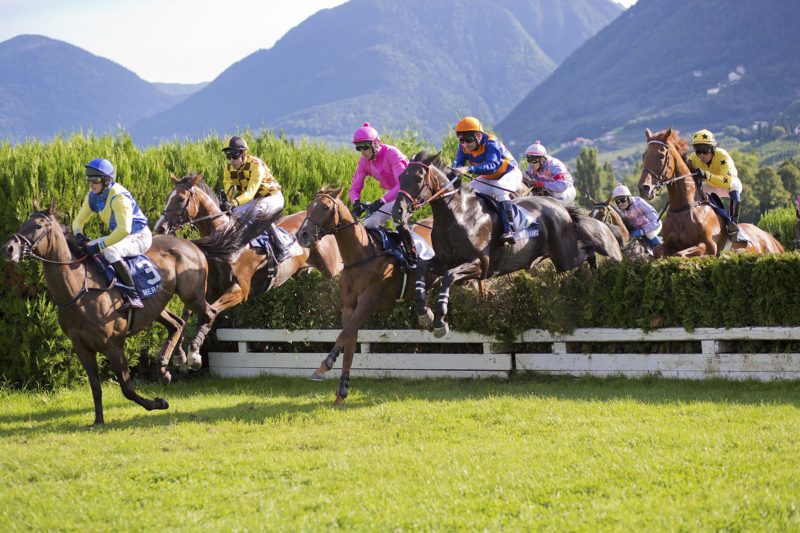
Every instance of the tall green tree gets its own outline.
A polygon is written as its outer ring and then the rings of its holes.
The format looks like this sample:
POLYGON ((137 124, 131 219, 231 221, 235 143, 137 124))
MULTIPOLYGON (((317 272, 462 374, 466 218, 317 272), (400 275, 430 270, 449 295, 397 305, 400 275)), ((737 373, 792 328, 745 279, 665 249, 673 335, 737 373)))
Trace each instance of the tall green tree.
POLYGON ((782 161, 777 170, 785 189, 792 195, 800 194, 800 162, 796 159, 782 161))
POLYGON ((791 196, 784 187, 779 174, 773 167, 763 167, 757 171, 753 192, 759 201, 759 215, 770 209, 784 206, 791 202, 791 196))
POLYGON ((601 200, 602 193, 601 168, 598 162, 598 151, 596 147, 583 147, 576 160, 576 169, 575 178, 578 191, 578 201, 585 205, 589 203, 588 196, 598 201, 601 200))

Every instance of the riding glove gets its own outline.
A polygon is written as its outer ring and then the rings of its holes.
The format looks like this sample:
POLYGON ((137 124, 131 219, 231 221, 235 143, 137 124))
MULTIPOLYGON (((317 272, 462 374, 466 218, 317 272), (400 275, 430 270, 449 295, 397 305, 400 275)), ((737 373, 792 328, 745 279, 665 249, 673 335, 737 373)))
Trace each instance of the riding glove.
POLYGON ((630 236, 634 238, 640 237, 644 235, 644 234, 643 230, 639 229, 637 229, 630 232, 630 236))
POLYGON ((703 181, 707 181, 710 177, 709 173, 708 172, 701 169, 697 169, 692 172, 692 174, 694 177, 703 181))
POLYGON ((370 214, 372 214, 379 210, 385 203, 382 199, 379 199, 375 201, 368 205, 367 210, 368 210, 370 214))
POLYGON ((99 253, 100 253, 100 246, 99 241, 94 241, 87 244, 86 249, 86 253, 89 255, 95 255, 99 253))
POLYGON ((219 204, 220 209, 224 212, 229 212, 233 210, 234 206, 234 204, 230 201, 226 199, 224 199, 220 201, 220 206, 219 204))
POLYGON ((353 208, 351 209, 351 213, 353 217, 357 218, 368 209, 368 206, 363 202, 359 200, 356 200, 353 205, 353 208))

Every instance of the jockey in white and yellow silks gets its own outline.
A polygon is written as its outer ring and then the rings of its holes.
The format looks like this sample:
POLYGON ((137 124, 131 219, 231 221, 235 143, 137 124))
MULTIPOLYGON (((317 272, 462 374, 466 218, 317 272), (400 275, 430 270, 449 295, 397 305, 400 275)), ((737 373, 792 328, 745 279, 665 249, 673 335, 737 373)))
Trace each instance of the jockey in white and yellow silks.
POLYGON ((246 140, 234 135, 225 144, 222 149, 228 160, 223 173, 223 185, 227 201, 222 202, 220 206, 224 211, 231 210, 236 218, 240 219, 247 215, 250 220, 264 220, 269 222, 267 229, 278 263, 288 257, 289 249, 276 234, 275 221, 282 212, 285 202, 281 187, 272 175, 268 167, 261 159, 249 154, 246 140))
POLYGON ((147 219, 128 190, 121 185, 115 182, 115 170, 111 162, 105 159, 99 158, 85 164, 86 174, 85 179, 91 188, 72 224, 76 242, 90 254, 102 253, 113 268, 120 281, 134 290, 121 292, 125 301, 119 310, 144 307, 135 289, 131 273, 123 258, 144 254, 152 245, 152 236, 147 219), (110 235, 89 241, 83 234, 84 225, 96 215, 111 229, 110 235))
POLYGON ((477 175, 470 185, 477 192, 491 196, 498 201, 500 218, 502 226, 501 242, 511 244, 515 243, 511 196, 522 184, 522 174, 516 161, 499 139, 485 132, 478 118, 468 116, 461 119, 456 125, 455 129, 459 142, 454 171, 461 175, 468 173, 477 175))
POLYGON ((746 239, 739 235, 738 221, 742 188, 742 183, 738 176, 738 172, 732 158, 727 151, 718 147, 713 133, 704 129, 693 134, 692 143, 694 151, 687 157, 687 162, 694 176, 702 180, 702 188, 707 194, 715 193, 721 198, 730 198, 726 229, 731 239, 737 242, 746 242, 746 239))

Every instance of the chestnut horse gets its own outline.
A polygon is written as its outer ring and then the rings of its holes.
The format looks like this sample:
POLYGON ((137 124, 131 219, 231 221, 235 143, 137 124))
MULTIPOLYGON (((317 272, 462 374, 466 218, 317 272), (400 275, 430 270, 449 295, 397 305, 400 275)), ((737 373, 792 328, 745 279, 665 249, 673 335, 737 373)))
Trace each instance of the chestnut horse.
MULTIPOLYGON (((170 234, 187 225, 197 226, 202 238, 194 241, 206 255, 209 262, 209 275, 207 300, 213 302, 214 309, 219 312, 245 302, 250 297, 281 285, 297 273, 314 267, 330 278, 337 275, 341 269, 341 257, 333 237, 327 237, 310 248, 301 248, 303 253, 286 259, 272 270, 270 256, 243 243, 240 247, 230 245, 237 232, 243 228, 235 223, 234 219, 220 209, 216 196, 202 178, 202 173, 188 175, 179 180, 171 175, 174 188, 168 197, 165 208, 154 227, 156 234, 170 234)), ((277 225, 294 234, 305 217, 305 212, 299 212, 279 219, 277 225)), ((201 345, 211 324, 199 331, 192 343, 201 345)))
MULTIPOLYGON (((169 408, 167 401, 158 397, 152 400, 141 397, 136 393, 128 368, 128 361, 123 350, 126 337, 144 330, 155 320, 167 327, 169 338, 161 355, 161 382, 168 383, 170 378, 166 365, 185 322, 165 307, 176 293, 188 308, 202 319, 212 321, 214 312, 204 299, 207 279, 207 262, 200 250, 190 242, 170 236, 153 237, 151 248, 145 254, 154 262, 162 281, 162 289, 151 297, 142 301, 145 307, 126 315, 117 311, 122 299, 118 290, 110 290, 104 278, 86 263, 86 256, 76 258, 69 246, 67 236, 72 231, 61 226, 51 205, 47 210, 34 212, 3 247, 2 256, 16 263, 30 256, 42 261, 45 281, 58 308, 58 321, 65 334, 69 337, 88 376, 94 402, 95 416, 94 424, 104 424, 101 387, 96 356, 98 351, 104 354, 116 375, 124 396, 149 410, 169 408)), ((196 354, 200 346, 192 346, 196 354)))
MULTIPOLYGON (((342 330, 338 336, 331 351, 311 377, 312 380, 323 380, 326 372, 332 368, 339 355, 344 352, 341 376, 334 405, 341 407, 348 393, 350 373, 359 330, 366 320, 375 312, 391 310, 401 298, 409 299, 413 291, 407 289, 412 277, 404 273, 397 258, 384 252, 374 244, 367 230, 355 220, 341 199, 342 188, 320 190, 307 208, 307 215, 297 234, 298 242, 305 247, 311 246, 323 236, 334 235, 345 265, 340 280, 340 294, 342 310, 342 330)), ((413 232, 422 237, 430 247, 430 219, 416 226, 413 232)))
POLYGON ((683 257, 718 254, 729 247, 738 252, 773 253, 784 252, 783 246, 770 234, 751 224, 739 224, 750 239, 747 243, 730 243, 725 226, 706 198, 700 186, 695 182, 690 170, 683 157, 688 150, 687 142, 671 129, 653 134, 646 128, 647 147, 643 155, 643 168, 638 185, 641 196, 649 201, 665 186, 668 192, 669 207, 663 223, 662 235, 665 243, 656 250, 656 255, 675 255, 683 257))
POLYGON ((441 338, 450 329, 445 319, 451 286, 459 280, 482 279, 492 276, 529 268, 534 262, 544 257, 549 257, 559 272, 575 269, 585 261, 593 263, 595 250, 618 261, 622 259, 618 243, 606 225, 581 214, 576 208, 568 208, 552 197, 528 196, 514 200, 515 204, 523 208, 538 222, 537 235, 511 245, 499 243, 499 224, 496 210, 486 205, 485 201, 468 188, 456 188, 451 184, 459 179, 447 174, 439 155, 423 151, 416 155, 399 178, 401 189, 393 209, 393 218, 396 224, 405 224, 413 210, 430 202, 434 220, 432 234, 434 259, 420 263, 417 269, 416 299, 418 319, 423 328, 433 325, 434 335, 441 338), (425 276, 428 269, 443 276, 434 315, 427 306, 425 276))

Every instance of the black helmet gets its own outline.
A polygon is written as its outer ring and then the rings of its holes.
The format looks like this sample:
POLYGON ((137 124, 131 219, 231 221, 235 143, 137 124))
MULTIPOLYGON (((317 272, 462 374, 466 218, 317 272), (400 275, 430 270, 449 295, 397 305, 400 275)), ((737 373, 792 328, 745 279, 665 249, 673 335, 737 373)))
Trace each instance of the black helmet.
POLYGON ((225 143, 222 149, 223 152, 238 152, 243 151, 248 149, 246 141, 242 138, 238 136, 233 136, 225 143))

